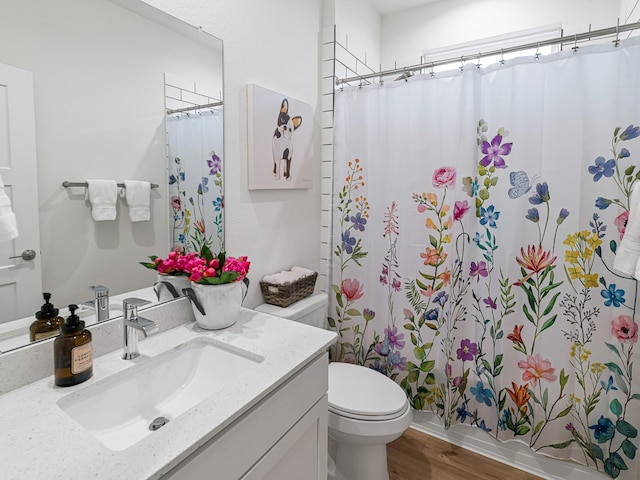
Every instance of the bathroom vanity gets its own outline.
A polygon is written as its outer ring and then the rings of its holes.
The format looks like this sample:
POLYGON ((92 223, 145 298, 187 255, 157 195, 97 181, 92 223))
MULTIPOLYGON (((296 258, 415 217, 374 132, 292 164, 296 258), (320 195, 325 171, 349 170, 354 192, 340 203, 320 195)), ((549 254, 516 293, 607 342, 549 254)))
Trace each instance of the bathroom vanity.
POLYGON ((0 462, 3 480, 99 478, 103 480, 190 479, 326 479, 327 462, 327 349, 335 340, 334 333, 243 308, 237 323, 224 330, 206 331, 189 322, 140 341, 140 358, 123 361, 121 349, 95 358, 93 378, 79 385, 67 388, 55 387, 51 376, 0 395, 0 430, 3 434, 0 462))

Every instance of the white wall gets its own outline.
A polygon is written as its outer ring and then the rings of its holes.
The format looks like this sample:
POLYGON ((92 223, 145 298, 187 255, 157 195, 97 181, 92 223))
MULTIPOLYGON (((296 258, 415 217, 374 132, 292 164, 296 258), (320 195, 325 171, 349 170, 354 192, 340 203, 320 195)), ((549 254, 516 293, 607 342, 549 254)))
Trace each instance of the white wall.
POLYGON ((249 276, 253 284, 244 306, 251 307, 263 302, 257 282, 265 275, 297 264, 316 270, 320 268, 320 156, 318 100, 319 94, 319 34, 322 15, 321 0, 275 0, 267 1, 235 0, 226 2, 206 0, 144 0, 148 3, 190 23, 199 26, 222 39, 224 43, 225 159, 224 167, 226 220, 225 227, 227 253, 231 255, 248 255, 252 264, 249 276), (314 128, 314 188, 306 190, 252 191, 247 190, 247 121, 246 88, 247 83, 254 83, 308 103, 316 109, 314 128))
POLYGON ((336 25, 336 40, 363 61, 366 57, 366 64, 378 70, 381 59, 381 16, 368 0, 335 0, 335 17, 340 20, 336 25))
POLYGON ((620 12, 620 0, 442 0, 409 10, 384 16, 382 22, 382 49, 381 53, 383 68, 392 68, 396 60, 399 66, 419 63, 422 50, 447 46, 516 31, 558 23, 562 23, 565 34, 579 33, 588 30, 590 25, 595 29, 615 26, 620 12))
MULTIPOLYGON (((140 266, 138 262, 153 254, 164 255, 168 247, 168 214, 164 112, 164 73, 168 71, 210 85, 216 94, 222 87, 220 69, 212 51, 178 34, 104 0, 28 0, 3 0, 0 18, 0 61, 32 72, 34 80, 41 242, 44 291, 52 292, 55 304, 60 307, 90 299, 89 284, 103 284, 116 294, 150 285, 155 279, 155 273, 140 266), (83 188, 63 189, 62 180, 83 181, 91 178, 148 180, 161 186, 152 194, 152 221, 133 224, 128 217, 128 208, 118 201, 118 220, 93 223, 83 188)), ((39 296, 26 311, 35 312, 43 301, 39 296)))

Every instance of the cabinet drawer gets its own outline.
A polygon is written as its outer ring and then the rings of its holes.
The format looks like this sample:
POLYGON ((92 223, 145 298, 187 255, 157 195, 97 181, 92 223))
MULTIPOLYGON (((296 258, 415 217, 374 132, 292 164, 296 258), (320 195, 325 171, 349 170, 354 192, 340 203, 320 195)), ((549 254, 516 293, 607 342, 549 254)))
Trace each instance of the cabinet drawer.
POLYGON ((326 354, 322 354, 261 401, 173 469, 163 477, 172 480, 235 480, 241 478, 257 462, 321 399, 326 395, 328 388, 328 358, 326 354))

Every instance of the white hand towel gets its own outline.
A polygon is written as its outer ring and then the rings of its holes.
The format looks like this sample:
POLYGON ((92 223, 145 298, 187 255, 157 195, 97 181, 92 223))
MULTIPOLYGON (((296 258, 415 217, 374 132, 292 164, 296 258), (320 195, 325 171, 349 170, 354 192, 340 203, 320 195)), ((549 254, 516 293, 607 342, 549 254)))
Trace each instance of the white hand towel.
POLYGON ((626 224, 624 236, 618 247, 614 261, 613 268, 622 273, 629 275, 633 275, 637 278, 640 273, 637 268, 640 257, 640 181, 634 187, 629 198, 630 204, 629 216, 626 224))
POLYGON ((312 270, 302 267, 297 266, 293 266, 291 270, 294 273, 299 277, 297 278, 301 278, 312 275, 314 273, 312 270))
POLYGON ((89 200, 92 206, 92 216, 94 221, 98 221, 115 220, 117 215, 116 204, 118 193, 118 189, 116 181, 112 180, 105 180, 94 179, 87 180, 88 186, 85 198, 89 200))
POLYGON ((16 218, 11 206, 11 202, 4 188, 4 184, 0 176, 0 242, 12 240, 18 237, 18 232, 16 218))
POLYGON ((129 215, 131 222, 150 221, 150 182, 146 181, 128 180, 124 180, 126 200, 129 208, 129 215))

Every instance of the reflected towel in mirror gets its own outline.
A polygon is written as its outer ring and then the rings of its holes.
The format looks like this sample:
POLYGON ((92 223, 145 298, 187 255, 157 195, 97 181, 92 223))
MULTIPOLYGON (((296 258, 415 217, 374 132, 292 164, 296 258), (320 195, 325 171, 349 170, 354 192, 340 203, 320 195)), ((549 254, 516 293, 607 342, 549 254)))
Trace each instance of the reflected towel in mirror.
POLYGON ((18 237, 18 232, 16 218, 11 206, 11 202, 4 188, 4 184, 1 175, 0 178, 0 242, 8 241, 18 237))
POLYGON ((131 222, 150 221, 150 197, 151 185, 149 181, 124 180, 125 190, 124 188, 124 193, 129 210, 129 215, 131 222))
POLYGON ((92 206, 92 217, 94 221, 100 221, 115 220, 117 214, 116 207, 116 203, 118 195, 118 189, 116 180, 109 180, 94 179, 86 181, 88 185, 85 198, 89 200, 92 206))

